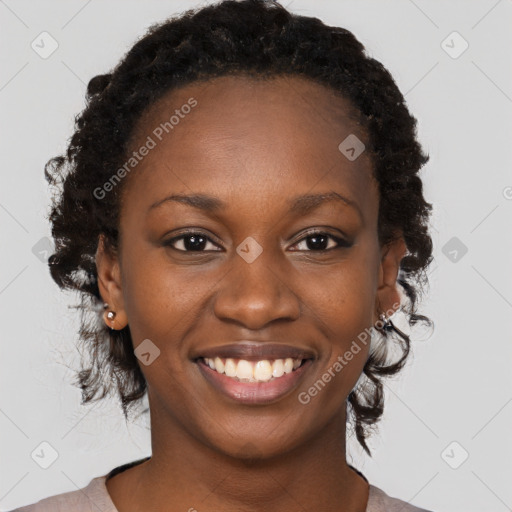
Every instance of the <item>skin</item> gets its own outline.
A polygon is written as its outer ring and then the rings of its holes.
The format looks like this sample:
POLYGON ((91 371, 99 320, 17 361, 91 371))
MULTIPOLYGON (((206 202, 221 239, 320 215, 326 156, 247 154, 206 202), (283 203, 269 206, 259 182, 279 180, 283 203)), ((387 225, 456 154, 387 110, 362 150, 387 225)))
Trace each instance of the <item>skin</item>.
MULTIPOLYGON (((118 330, 129 324, 135 348, 147 338, 160 348, 160 356, 147 366, 141 365, 148 387, 151 421, 152 459, 107 480, 107 489, 119 512, 151 510, 244 511, 291 510, 364 511, 368 500, 368 484, 346 462, 346 399, 360 375, 368 356, 368 345, 361 345, 362 350, 305 406, 298 401, 298 394, 310 388, 357 339, 358 334, 376 323, 380 312, 390 313, 399 301, 396 279, 406 248, 402 237, 382 248, 377 237, 379 194, 367 153, 350 162, 337 147, 352 132, 365 142, 366 136, 350 115, 350 104, 325 86, 297 77, 279 77, 266 82, 238 76, 217 78, 205 83, 194 83, 167 94, 141 116, 131 144, 138 149, 157 126, 193 96, 199 104, 156 146, 124 181, 120 223, 120 246, 117 254, 111 254, 100 240, 96 257, 101 296, 117 314, 113 326, 118 330), (198 350, 246 339, 292 344, 313 350, 317 357, 297 389, 274 403, 263 405, 242 405, 221 395, 206 381, 190 357, 198 350), (212 195, 228 203, 226 208, 211 213, 171 200, 149 211, 151 204, 176 193, 212 195), (350 199, 356 206, 330 201, 305 214, 290 213, 287 202, 300 195, 334 192, 350 199), (319 253, 306 232, 313 227, 352 244, 319 253), (187 226, 211 239, 197 251, 184 251, 190 238, 163 245, 187 226), (235 250, 250 235, 264 249, 259 258, 248 264, 235 250)), ((336 240, 328 237, 321 248, 337 247, 336 240)))

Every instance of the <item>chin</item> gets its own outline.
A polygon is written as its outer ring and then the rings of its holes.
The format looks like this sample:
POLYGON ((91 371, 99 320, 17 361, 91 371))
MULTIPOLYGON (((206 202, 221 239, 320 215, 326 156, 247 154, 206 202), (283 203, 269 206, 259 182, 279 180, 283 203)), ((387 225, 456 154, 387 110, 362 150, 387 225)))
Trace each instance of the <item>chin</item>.
POLYGON ((204 443, 219 453, 237 459, 251 461, 268 459, 285 454, 301 446, 309 437, 306 432, 301 437, 299 431, 290 424, 285 426, 282 422, 274 423, 266 428, 262 426, 260 421, 258 425, 252 425, 246 420, 244 430, 238 428, 238 434, 229 435, 228 432, 233 433, 233 423, 225 428, 220 427, 217 432, 221 437, 212 438, 212 432, 204 432, 204 443))

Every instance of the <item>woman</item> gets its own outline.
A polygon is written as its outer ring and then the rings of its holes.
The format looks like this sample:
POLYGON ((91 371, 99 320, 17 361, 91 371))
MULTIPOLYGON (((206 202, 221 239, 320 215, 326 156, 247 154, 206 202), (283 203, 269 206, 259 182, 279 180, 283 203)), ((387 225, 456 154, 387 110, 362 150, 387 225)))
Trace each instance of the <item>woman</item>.
POLYGON ((83 313, 81 336, 94 361, 78 375, 84 404, 116 391, 126 417, 148 392, 151 421, 152 455, 95 478, 84 489, 51 497, 18 511, 56 510, 129 512, 146 510, 251 511, 269 510, 424 511, 385 493, 346 461, 347 422, 368 454, 366 438, 383 413, 382 378, 397 373, 406 362, 411 340, 390 318, 398 309, 405 313, 410 325, 430 319, 416 313, 416 296, 432 257, 432 244, 427 227, 431 205, 425 201, 418 172, 428 160, 416 139, 416 123, 387 69, 364 53, 364 47, 349 31, 288 12, 280 3, 263 0, 226 1, 185 13, 150 29, 111 73, 94 77, 88 84, 88 104, 78 119, 67 153, 48 161, 45 173, 57 192, 51 215, 56 251, 49 260, 52 277, 60 287, 81 291, 83 313))

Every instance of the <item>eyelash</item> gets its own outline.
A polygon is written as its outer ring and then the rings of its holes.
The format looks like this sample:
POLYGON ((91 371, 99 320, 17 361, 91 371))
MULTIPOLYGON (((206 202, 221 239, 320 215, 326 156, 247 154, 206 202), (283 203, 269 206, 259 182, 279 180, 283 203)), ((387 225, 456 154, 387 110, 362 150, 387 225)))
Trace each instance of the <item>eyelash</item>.
MULTIPOLYGON (((332 247, 328 249, 297 251, 295 252, 305 252, 324 253, 341 248, 347 248, 352 246, 352 244, 343 239, 326 232, 319 230, 312 230, 294 244, 294 246, 313 236, 324 235, 338 243, 336 247, 332 247)), ((215 244, 211 238, 199 231, 188 231, 163 243, 176 251, 187 253, 194 253, 209 252, 204 250, 198 251, 193 251, 181 249, 176 249, 173 245, 175 242, 191 236, 199 236, 206 239, 209 242, 215 244)), ((218 250, 213 252, 219 252, 218 250)))

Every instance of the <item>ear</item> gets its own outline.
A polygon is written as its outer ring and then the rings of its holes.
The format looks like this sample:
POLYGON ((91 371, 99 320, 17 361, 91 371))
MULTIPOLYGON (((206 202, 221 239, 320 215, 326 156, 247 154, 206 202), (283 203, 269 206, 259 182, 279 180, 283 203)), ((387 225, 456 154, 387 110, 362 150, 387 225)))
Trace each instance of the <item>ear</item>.
POLYGON ((398 289, 397 279, 401 260, 407 252, 407 248, 403 236, 402 232, 399 232, 394 240, 382 247, 381 252, 381 260, 379 272, 379 282, 376 297, 374 324, 377 321, 380 314, 384 313, 389 316, 399 309, 401 300, 398 289))
POLYGON ((128 323, 127 317, 125 312, 120 269, 118 258, 116 254, 106 246, 104 235, 100 234, 96 253, 95 257, 99 288, 100 294, 104 302, 108 304, 108 308, 104 312, 104 318, 106 325, 116 330, 124 328, 128 323), (115 317, 112 321, 106 317, 109 311, 115 312, 115 317))

